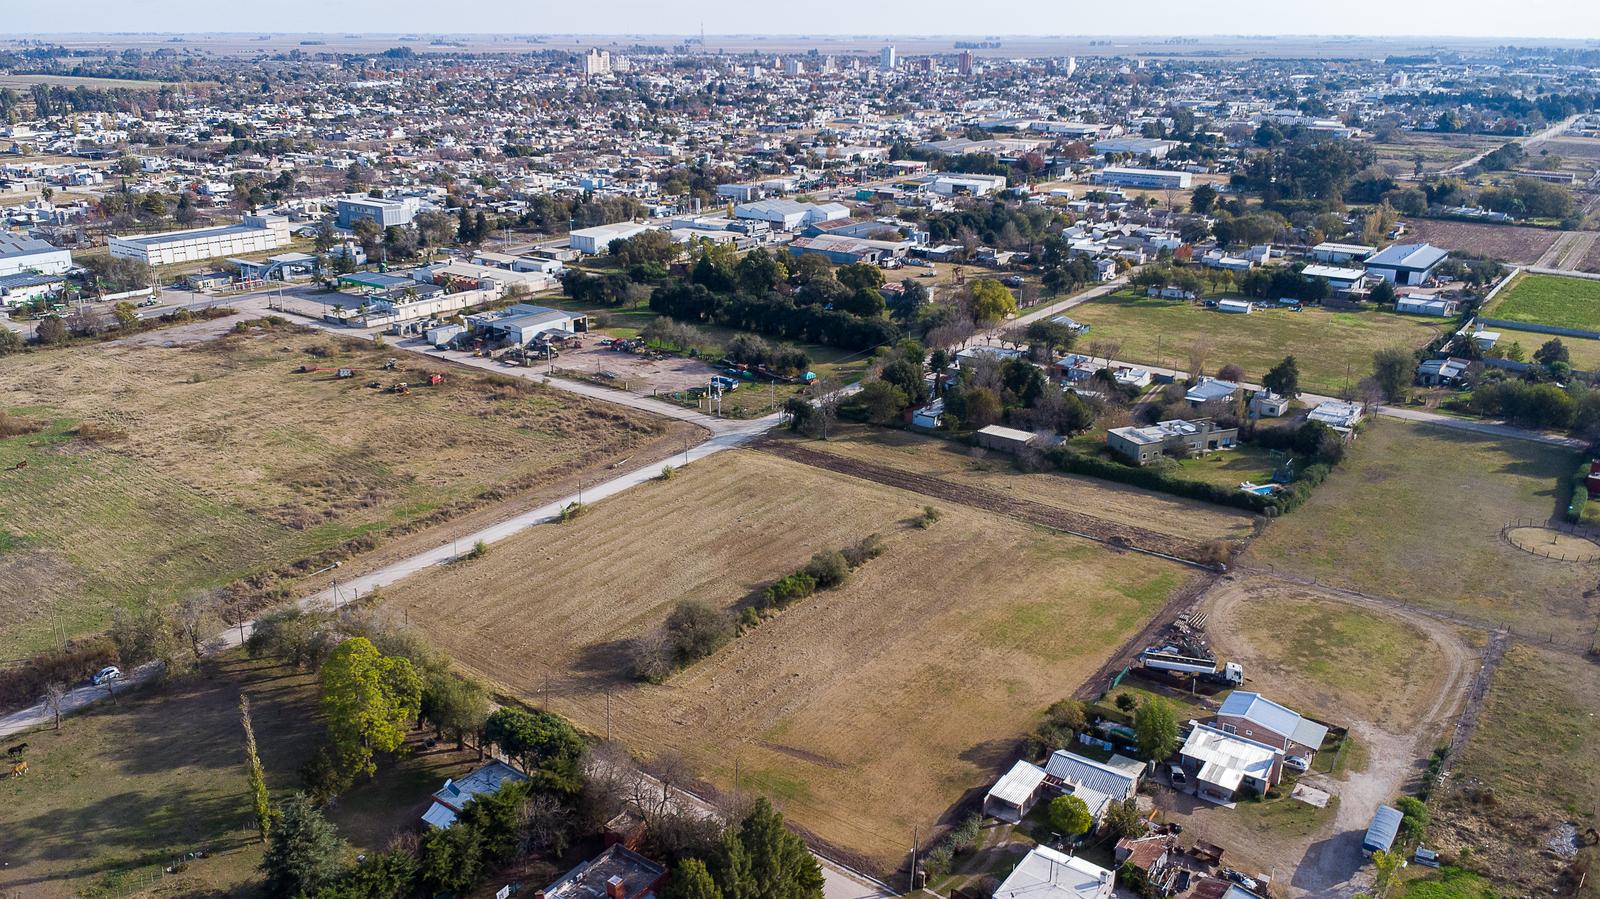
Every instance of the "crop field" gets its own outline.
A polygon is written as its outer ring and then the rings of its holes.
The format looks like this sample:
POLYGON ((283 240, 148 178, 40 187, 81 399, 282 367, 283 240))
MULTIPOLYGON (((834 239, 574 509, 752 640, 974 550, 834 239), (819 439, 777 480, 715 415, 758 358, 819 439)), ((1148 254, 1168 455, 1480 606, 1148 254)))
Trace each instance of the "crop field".
POLYGON ((1363 431, 1337 472, 1300 510, 1271 524, 1242 560, 1349 588, 1459 614, 1484 623, 1508 623, 1522 633, 1586 640, 1594 629, 1596 605, 1590 594, 1600 573, 1600 565, 1550 560, 1518 549, 1501 538, 1500 529, 1513 518, 1548 520, 1567 502, 1561 486, 1579 460, 1573 450, 1427 425, 1380 419, 1363 431))
POLYGON ((1402 240, 1427 242, 1445 249, 1478 253, 1510 264, 1532 265, 1555 243, 1561 232, 1554 230, 1499 224, 1416 218, 1406 220, 1408 232, 1402 240))
POLYGON ((987 786, 1049 703, 1068 695, 1191 579, 1187 569, 1161 560, 1125 553, 957 505, 940 504, 941 519, 925 530, 911 525, 928 501, 923 496, 745 450, 734 450, 595 506, 571 523, 536 528, 495 546, 483 560, 428 572, 384 592, 387 607, 401 609, 446 652, 506 690, 571 717, 596 734, 610 734, 646 756, 680 753, 698 775, 716 786, 772 795, 792 820, 862 863, 881 869, 898 865, 914 825, 925 832, 967 791, 987 786), (639 683, 628 674, 625 646, 660 623, 677 602, 691 597, 729 610, 818 551, 845 546, 873 533, 883 536, 887 552, 853 573, 845 586, 804 599, 659 686, 639 683))
POLYGON ((0 366, 0 392, 13 419, 29 420, 43 429, 0 440, 0 657, 12 657, 106 625, 114 608, 150 599, 169 601, 331 550, 357 538, 441 520, 466 508, 546 491, 618 459, 669 455, 699 431, 530 385, 451 370, 443 386, 418 388, 403 396, 366 387, 368 380, 422 382, 421 370, 382 371, 383 350, 294 331, 228 337, 186 348, 100 345, 7 358, 0 366), (338 381, 330 368, 344 365, 360 369, 356 378, 338 381), (330 370, 296 374, 306 362, 330 370))
POLYGON ((1514 643, 1495 672, 1476 730, 1461 752, 1437 805, 1429 844, 1438 841, 1447 851, 1469 846, 1474 868, 1518 892, 1600 897, 1600 887, 1593 873, 1598 851, 1592 846, 1579 850, 1573 840, 1600 823, 1600 701, 1600 669, 1587 660, 1514 643), (1584 892, 1573 893, 1574 876, 1562 877, 1575 862, 1588 865, 1590 873, 1584 892))
POLYGON ((937 438, 888 429, 847 426, 825 441, 808 441, 803 445, 810 450, 879 464, 952 482, 1026 498, 1034 502, 1186 538, 1243 540, 1251 537, 1251 515, 1238 510, 1081 476, 1058 473, 1025 473, 1012 464, 1010 457, 937 438))
POLYGON ((1289 353, 1295 355, 1301 375, 1300 387, 1311 392, 1334 393, 1371 373, 1373 352, 1390 346, 1421 347, 1446 326, 1436 319, 1374 311, 1348 312, 1309 307, 1300 312, 1270 309, 1244 315, 1223 313, 1191 302, 1164 300, 1120 291, 1073 308, 1072 317, 1093 327, 1084 340, 1119 344, 1118 359, 1184 370, 1189 366, 1190 350, 1199 345, 1205 347, 1205 374, 1231 362, 1244 368, 1247 379, 1257 380, 1289 353))
POLYGON ((1594 331, 1600 331, 1600 281, 1552 275, 1523 273, 1517 276, 1516 280, 1501 291, 1484 314, 1490 318, 1594 331))
MULTIPOLYGON (((217 659, 206 676, 143 689, 64 720, 61 731, 40 730, 5 743, 27 742, 28 775, 0 781, 0 849, 0 893, 33 897, 116 896, 157 878, 161 895, 234 895, 259 877, 254 869, 261 856, 247 790, 238 697, 249 695, 259 751, 273 798, 284 798, 301 785, 297 772, 323 738, 315 677, 234 654, 217 659), (197 849, 207 853, 180 874, 159 877, 159 870, 197 849)), ((381 848, 393 832, 413 826, 428 795, 448 777, 460 775, 476 763, 476 753, 423 749, 414 739, 412 755, 383 766, 375 780, 360 783, 341 798, 329 817, 356 849, 381 848)))

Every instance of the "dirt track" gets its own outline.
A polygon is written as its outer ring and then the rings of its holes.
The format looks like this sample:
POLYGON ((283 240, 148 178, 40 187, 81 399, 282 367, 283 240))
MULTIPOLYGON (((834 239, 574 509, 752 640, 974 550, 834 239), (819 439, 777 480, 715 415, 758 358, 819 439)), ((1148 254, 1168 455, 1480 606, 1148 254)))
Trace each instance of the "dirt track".
POLYGON ((1204 545, 1196 541, 1181 539, 1133 525, 1108 521, 1104 519, 937 478, 812 450, 790 441, 768 439, 755 444, 755 448, 790 460, 1014 518, 1100 542, 1198 563, 1204 558, 1204 545))

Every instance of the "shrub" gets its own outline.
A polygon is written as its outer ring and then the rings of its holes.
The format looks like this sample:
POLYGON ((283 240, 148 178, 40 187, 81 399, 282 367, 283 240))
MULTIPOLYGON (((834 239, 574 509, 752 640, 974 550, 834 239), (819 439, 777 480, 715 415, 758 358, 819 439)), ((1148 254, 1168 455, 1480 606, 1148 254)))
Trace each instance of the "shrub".
POLYGON ((9 415, 5 410, 0 409, 0 439, 30 434, 42 430, 43 424, 35 420, 21 418, 9 415))
POLYGON ((675 469, 670 465, 664 465, 659 476, 659 480, 666 481, 671 480, 675 474, 675 469))
POLYGON ((923 506, 922 514, 914 522, 915 526, 920 529, 927 529, 940 520, 942 516, 938 509, 930 505, 923 506))
POLYGON ((949 846, 941 843, 926 853, 922 861, 922 867, 930 880, 944 876, 950 872, 954 853, 949 846))
POLYGON ((882 555, 886 548, 880 535, 873 533, 842 551, 843 557, 851 569, 860 567, 868 561, 882 555))
POLYGON ((768 606, 781 607, 812 595, 817 589, 816 579, 802 570, 785 576, 767 588, 763 595, 768 606))
POLYGON ((469 560, 474 560, 483 558, 488 554, 489 550, 488 546, 484 540, 480 539, 475 541, 470 551, 466 554, 465 558, 469 560))
MULTIPOLYGON (((1566 515, 1569 521, 1580 522, 1589 499, 1586 479, 1590 470, 1587 463, 1579 466, 1574 477, 1574 482, 1566 515)), ((4 431, 0 431, 2 437, 4 431)))
POLYGON ((815 582, 816 589, 831 589, 842 584, 847 580, 851 566, 843 553, 837 550, 829 550, 816 553, 802 571, 815 582))
POLYGON ((559 521, 563 523, 571 522, 581 516, 586 510, 585 504, 575 501, 570 503, 561 510, 559 517, 559 521))

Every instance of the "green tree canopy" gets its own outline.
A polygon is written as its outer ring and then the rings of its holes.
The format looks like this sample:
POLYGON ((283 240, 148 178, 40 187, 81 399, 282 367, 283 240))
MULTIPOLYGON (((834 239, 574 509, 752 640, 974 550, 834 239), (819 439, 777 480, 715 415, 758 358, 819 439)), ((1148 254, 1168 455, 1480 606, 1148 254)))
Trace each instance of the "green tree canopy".
POLYGON ((1297 363, 1294 355, 1289 355, 1272 368, 1263 378, 1262 382, 1265 387, 1278 395, 1290 398, 1298 396, 1300 392, 1298 384, 1299 374, 1297 363))
POLYGON ((374 751, 393 752, 403 747, 407 724, 419 715, 423 684, 410 662, 404 658, 384 656, 366 637, 355 637, 342 642, 324 663, 321 674, 323 711, 328 721, 330 737, 346 772, 372 774, 376 769, 372 758, 374 751))
POLYGON ((337 877, 340 872, 345 845, 334 828, 305 796, 297 794, 283 802, 276 812, 270 838, 259 869, 265 874, 267 896, 297 896, 314 892, 337 877))
POLYGON ((1135 723, 1136 741, 1141 751, 1147 758, 1158 761, 1166 759, 1176 747, 1178 742, 1178 727, 1174 711, 1167 701, 1159 697, 1152 697, 1144 702, 1135 713, 1135 723))
POLYGON ((978 322, 998 322, 1017 312, 1017 304, 1012 292, 997 280, 989 279, 976 279, 970 286, 973 319, 978 322))
POLYGON ((1053 798, 1048 807, 1048 817, 1052 827, 1065 837, 1071 838, 1087 832, 1093 824, 1093 818, 1084 800, 1078 796, 1069 794, 1053 798))

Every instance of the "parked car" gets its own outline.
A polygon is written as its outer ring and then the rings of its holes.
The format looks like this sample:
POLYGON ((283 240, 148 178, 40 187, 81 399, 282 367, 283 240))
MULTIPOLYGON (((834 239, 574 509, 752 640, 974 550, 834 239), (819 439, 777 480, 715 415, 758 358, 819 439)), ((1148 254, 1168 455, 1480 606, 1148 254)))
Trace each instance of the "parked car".
POLYGON ((1002 283, 1007 287, 1013 289, 1022 287, 1024 283, 1024 279, 1018 275, 1010 275, 1002 279, 1002 283))
POLYGON ((1221 872, 1227 879, 1247 890, 1254 891, 1258 888, 1258 883, 1252 878, 1239 871, 1228 867, 1224 867, 1221 872))
POLYGON ((1310 771, 1310 761, 1307 757, 1301 756, 1287 756, 1284 761, 1285 766, 1297 771, 1302 772, 1310 771))
POLYGON ((1180 765, 1169 765, 1169 775, 1171 783, 1175 786, 1181 786, 1186 784, 1187 778, 1185 773, 1180 765))
POLYGON ((108 683, 122 679, 123 675, 119 668, 115 666, 107 666, 98 671, 91 679, 91 683, 95 686, 102 686, 108 683))

